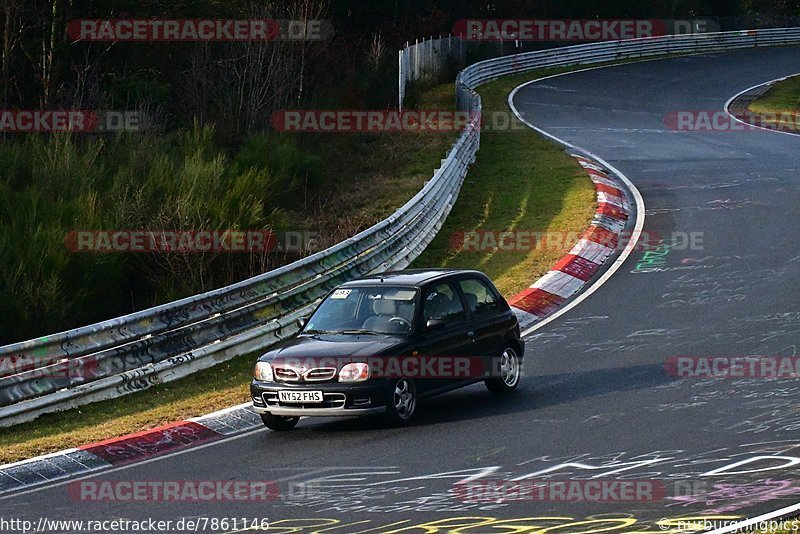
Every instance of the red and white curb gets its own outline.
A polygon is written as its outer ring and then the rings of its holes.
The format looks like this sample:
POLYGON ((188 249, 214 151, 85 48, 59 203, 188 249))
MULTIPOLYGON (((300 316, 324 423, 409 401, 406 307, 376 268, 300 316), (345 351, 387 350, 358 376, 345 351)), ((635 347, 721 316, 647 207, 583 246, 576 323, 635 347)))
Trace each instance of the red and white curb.
POLYGON ((252 411, 250 402, 217 412, 141 432, 69 449, 38 457, 0 466, 0 495, 13 493, 26 489, 141 461, 229 437, 262 426, 260 417, 252 411))
MULTIPOLYGON (((133 434, 86 445, 10 464, 0 466, 0 497, 60 481, 147 460, 234 436, 263 426, 260 417, 252 411, 250 402, 217 412, 133 434)), ((597 209, 592 222, 572 249, 546 274, 529 288, 508 300, 524 328, 554 312, 560 305, 584 286, 613 253, 630 213, 630 204, 620 183, 601 165, 583 156, 573 154, 595 184, 597 199, 597 209)))
MULTIPOLYGON (((10 464, 0 466, 0 496, 51 483, 151 459, 240 434, 263 426, 259 416, 253 412, 250 404, 246 403, 217 412, 133 434, 86 445, 10 464)), ((597 209, 592 222, 572 249, 546 274, 529 288, 508 300, 524 328, 552 313, 561 305, 584 286, 613 253, 628 218, 630 205, 622 188, 614 177, 600 165, 584 156, 574 155, 594 183, 597 194, 597 209)))
POLYGON ((521 327, 525 328, 551 314, 564 302, 583 288, 614 252, 630 215, 630 203, 621 183, 611 173, 598 163, 582 155, 572 154, 588 175, 594 184, 596 192, 597 206, 592 222, 568 254, 563 257, 542 277, 527 289, 510 298, 509 303, 517 316, 521 327))

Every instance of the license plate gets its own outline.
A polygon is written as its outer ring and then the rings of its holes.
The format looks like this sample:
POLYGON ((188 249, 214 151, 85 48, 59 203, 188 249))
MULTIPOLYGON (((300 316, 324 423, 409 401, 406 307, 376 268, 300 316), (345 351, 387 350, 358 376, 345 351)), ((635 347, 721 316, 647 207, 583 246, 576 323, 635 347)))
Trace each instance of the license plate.
POLYGON ((279 390, 278 393, 280 403, 322 403, 324 399, 322 391, 303 391, 279 390))

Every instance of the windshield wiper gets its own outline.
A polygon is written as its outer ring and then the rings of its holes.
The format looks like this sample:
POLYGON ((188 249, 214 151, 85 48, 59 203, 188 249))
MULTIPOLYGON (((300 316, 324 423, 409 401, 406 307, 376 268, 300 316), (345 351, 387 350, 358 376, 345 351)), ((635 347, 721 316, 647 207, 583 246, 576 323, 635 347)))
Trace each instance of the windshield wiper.
POLYGON ((337 334, 348 335, 379 335, 379 333, 368 330, 362 329, 354 329, 332 330, 328 330, 310 329, 312 330, 307 330, 301 333, 308 334, 324 334, 333 335, 337 334))
POLYGON ((305 334, 336 334, 340 332, 338 331, 330 330, 310 329, 311 330, 306 330, 301 333, 305 334))
POLYGON ((358 335, 362 334, 367 335, 381 335, 378 333, 373 331, 362 329, 351 329, 347 330, 341 330, 336 333, 351 335, 358 335))

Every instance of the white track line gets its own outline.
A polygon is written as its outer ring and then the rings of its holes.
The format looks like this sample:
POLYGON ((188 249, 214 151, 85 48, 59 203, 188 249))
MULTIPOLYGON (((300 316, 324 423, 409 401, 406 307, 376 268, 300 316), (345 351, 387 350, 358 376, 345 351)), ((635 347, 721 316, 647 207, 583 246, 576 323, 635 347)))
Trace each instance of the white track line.
MULTIPOLYGON (((616 260, 601 277, 584 292, 566 306, 543 321, 522 332, 522 336, 526 336, 570 310, 598 289, 616 272, 631 253, 640 236, 644 223, 644 202, 639 191, 635 186, 624 174, 601 158, 592 153, 565 141, 537 127, 522 117, 513 102, 513 98, 519 89, 544 80, 560 76, 604 68, 616 67, 624 64, 593 67, 549 76, 523 83, 514 89, 508 97, 508 104, 516 116, 524 123, 541 134, 569 148, 585 153, 600 162, 615 173, 629 188, 635 199, 637 208, 637 218, 631 240, 616 260)), ((735 532, 761 522, 777 518, 800 511, 799 503, 750 519, 744 520, 736 524, 711 531, 707 534, 723 534, 735 532)), ((795 74, 769 81, 749 88, 730 98, 724 105, 724 111, 739 122, 743 122, 730 113, 729 106, 738 96, 758 87, 797 75, 795 74)), ((764 130, 793 135, 799 134, 759 127, 764 130)))
MULTIPOLYGON (((632 238, 616 260, 598 280, 565 307, 523 332, 521 336, 526 336, 565 313, 587 298, 604 284, 621 266, 633 250, 640 236, 644 223, 644 201, 635 185, 619 170, 595 154, 567 142, 537 127, 522 117, 513 103, 513 98, 517 91, 523 87, 545 80, 575 73, 620 66, 628 63, 598 66, 548 76, 527 82, 516 87, 508 96, 508 104, 516 116, 530 128, 566 147, 582 152, 598 161, 618 176, 628 187, 635 199, 637 208, 637 217, 632 238)), ((94 472, 88 472, 83 476, 76 478, 70 478, 50 484, 46 482, 28 490, 0 495, 0 500, 3 500, 52 488, 122 470, 199 450, 228 441, 232 441, 261 432, 267 429, 256 429, 201 445, 158 456, 142 461, 110 469, 103 467, 94 472)), ((758 522, 771 519, 800 510, 800 503, 727 527, 710 532, 709 534, 722 534, 735 531, 758 522)), ((732 97, 725 105, 725 110, 729 115, 728 106, 738 96, 757 87, 793 76, 791 75, 754 86, 732 97)), ((657 61, 672 58, 654 58, 637 62, 657 61)), ((793 133, 761 128, 770 131, 774 131, 791 135, 800 135, 793 133)), ((240 407, 235 406, 220 412, 233 410, 240 407)), ((704 54, 686 54, 686 56, 702 55, 704 54)), ((189 419, 193 421, 202 417, 189 419)))
POLYGON ((633 251, 642 232, 645 216, 645 208, 643 198, 634 184, 619 170, 598 156, 555 136, 536 126, 524 118, 514 104, 513 99, 517 92, 523 87, 553 78, 581 72, 620 66, 621 65, 607 65, 582 69, 575 71, 547 76, 526 82, 516 87, 510 94, 507 103, 518 119, 537 132, 568 148, 585 154, 599 162, 619 177, 627 187, 633 196, 636 204, 636 221, 631 236, 626 246, 611 266, 605 271, 601 277, 568 304, 551 315, 522 332, 522 336, 527 336, 542 327, 566 313, 586 299, 596 291, 618 270, 633 251))
MULTIPOLYGON (((787 515, 800 512, 800 503, 798 503, 754 518, 745 520, 730 526, 709 531, 709 534, 722 534, 735 532, 756 525, 761 522, 781 518, 787 515)), ((724 106, 724 111, 735 120, 740 123, 763 130, 778 133, 795 136, 800 136, 800 134, 797 133, 763 127, 742 121, 730 112, 730 105, 740 96, 754 89, 788 79, 789 78, 800 75, 800 73, 797 73, 758 84, 744 90, 738 93, 727 100, 724 106)))
POLYGON ((736 121, 749 127, 751 127, 766 131, 795 136, 800 136, 800 133, 792 132, 764 127, 749 123, 740 119, 731 113, 729 108, 733 101, 742 95, 754 89, 788 79, 789 78, 800 75, 800 73, 796 73, 758 84, 744 90, 738 93, 727 100, 724 106, 724 111, 732 118, 736 121))

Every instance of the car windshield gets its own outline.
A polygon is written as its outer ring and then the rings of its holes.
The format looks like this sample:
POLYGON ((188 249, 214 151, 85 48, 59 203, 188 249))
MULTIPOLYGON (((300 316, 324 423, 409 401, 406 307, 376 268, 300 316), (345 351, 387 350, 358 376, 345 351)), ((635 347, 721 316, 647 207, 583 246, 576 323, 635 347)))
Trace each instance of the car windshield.
POLYGON ((303 332, 307 334, 323 333, 384 334, 402 335, 411 332, 417 305, 417 289, 404 287, 370 286, 337 289, 327 297, 310 319, 303 332))

